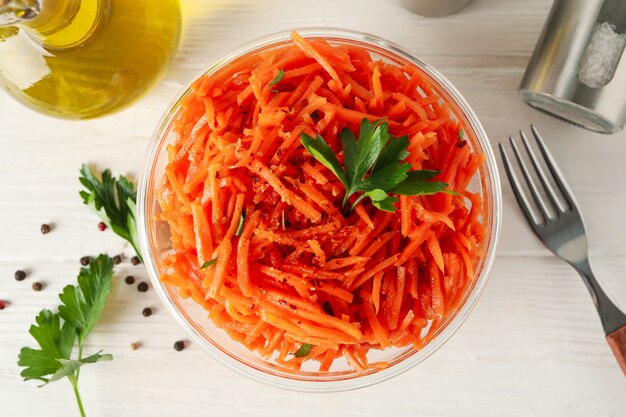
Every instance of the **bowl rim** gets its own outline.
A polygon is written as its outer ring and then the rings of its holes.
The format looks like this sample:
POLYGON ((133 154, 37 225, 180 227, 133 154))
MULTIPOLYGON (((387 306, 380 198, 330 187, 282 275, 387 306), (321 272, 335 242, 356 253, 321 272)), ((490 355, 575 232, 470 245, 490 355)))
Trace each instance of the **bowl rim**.
MULTIPOLYGON (((436 336, 420 350, 416 351, 390 367, 365 375, 360 374, 334 381, 315 381, 289 378, 266 372, 236 358, 205 339, 185 317, 172 299, 165 285, 161 282, 149 240, 149 219, 146 215, 148 187, 152 170, 159 154, 160 146, 165 138, 166 124, 177 109, 180 100, 189 92, 191 83, 187 84, 170 104, 158 123, 148 145, 138 189, 137 202, 137 215, 140 249, 144 255, 146 269, 159 298, 192 339, 199 344, 215 359, 234 371, 251 379, 274 387, 303 392, 338 392, 366 387, 388 380, 409 370, 429 357, 449 340, 465 321, 481 296, 492 269, 500 236, 502 217, 502 200, 500 178, 495 157, 486 133, 476 114, 453 84, 437 70, 405 48, 378 36, 363 32, 333 27, 304 27, 294 29, 305 38, 340 39, 365 43, 382 49, 412 63, 438 83, 452 99, 467 119, 486 158, 488 183, 484 190, 490 197, 491 212, 488 220, 491 227, 487 234, 489 238, 487 254, 483 260, 481 269, 472 289, 464 302, 436 336)), ((193 80, 209 72, 222 67, 241 55, 288 40, 292 30, 281 30, 248 42, 223 55, 193 80)))

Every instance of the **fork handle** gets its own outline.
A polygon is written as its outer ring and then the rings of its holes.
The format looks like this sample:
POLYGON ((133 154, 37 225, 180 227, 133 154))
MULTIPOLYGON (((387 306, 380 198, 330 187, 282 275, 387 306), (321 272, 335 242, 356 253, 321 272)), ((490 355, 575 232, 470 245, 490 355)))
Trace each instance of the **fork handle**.
POLYGON ((607 335, 607 341, 613 352, 621 368, 626 376, 626 325, 607 335))
POLYGON ((578 264, 572 264, 578 271, 589 291, 600 317, 606 336, 607 341, 623 372, 626 376, 626 315, 609 298, 595 278, 588 260, 578 264))
POLYGON ((579 273, 591 295, 595 306, 599 315, 606 335, 611 334, 622 327, 626 326, 626 314, 617 307, 604 291, 592 272, 591 266, 588 260, 576 264, 572 264, 579 273))

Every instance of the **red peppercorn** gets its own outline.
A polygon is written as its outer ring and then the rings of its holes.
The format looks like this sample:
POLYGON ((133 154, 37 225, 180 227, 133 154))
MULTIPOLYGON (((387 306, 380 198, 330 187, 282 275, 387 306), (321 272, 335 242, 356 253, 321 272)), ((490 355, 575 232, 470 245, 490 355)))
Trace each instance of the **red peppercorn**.
POLYGON ((0 300, 0 310, 4 310, 6 307, 6 303, 4 301, 0 300))
POLYGON ((99 222, 98 224, 98 228, 100 231, 104 231, 106 228, 106 224, 103 222, 99 222))

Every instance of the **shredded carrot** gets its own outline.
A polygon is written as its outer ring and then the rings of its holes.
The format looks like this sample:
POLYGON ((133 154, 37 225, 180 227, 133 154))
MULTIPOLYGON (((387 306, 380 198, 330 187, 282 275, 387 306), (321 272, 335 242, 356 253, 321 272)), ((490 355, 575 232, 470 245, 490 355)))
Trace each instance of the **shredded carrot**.
POLYGON ((157 219, 169 227, 172 250, 160 262, 162 281, 206 309, 211 320, 237 341, 287 371, 298 371, 304 362, 317 361, 320 373, 335 369, 335 360, 342 358, 357 371, 384 369, 388 363, 368 361, 369 349, 412 346, 418 350, 428 343, 458 308, 472 288, 475 272, 485 251, 485 206, 482 195, 466 189, 486 159, 475 150, 475 133, 463 124, 459 109, 438 93, 438 89, 416 66, 380 61, 363 46, 301 36, 293 31, 292 42, 247 55, 194 82, 191 93, 182 100, 173 125, 177 139, 167 147, 168 162, 156 194, 161 211, 157 219), (400 196, 397 212, 382 212, 365 200, 349 215, 340 209, 345 190, 333 173, 308 153, 300 143, 300 133, 323 136, 337 156, 342 154, 338 132, 347 127, 357 135, 362 118, 372 121, 386 118, 392 135, 410 137, 407 161, 415 169, 440 170, 436 180, 447 182, 458 195, 400 196), (312 345, 308 356, 294 357, 294 353, 306 343, 312 345), (458 129, 464 129, 466 144, 459 146, 458 129), (282 69, 284 77, 270 86, 282 69), (422 330, 430 325, 428 335, 422 338, 422 330))

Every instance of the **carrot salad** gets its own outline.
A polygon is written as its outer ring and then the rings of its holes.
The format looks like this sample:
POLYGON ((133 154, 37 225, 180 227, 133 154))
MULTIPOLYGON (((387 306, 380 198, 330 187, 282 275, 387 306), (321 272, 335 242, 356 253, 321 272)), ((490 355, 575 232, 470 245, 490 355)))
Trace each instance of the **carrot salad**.
POLYGON ((479 193, 468 192, 468 184, 486 159, 465 142, 469 133, 418 68, 374 59, 368 50, 355 44, 333 45, 319 38, 305 39, 293 31, 292 40, 270 50, 247 54, 213 73, 199 78, 181 104, 172 127, 178 139, 167 148, 169 160, 157 193, 161 209, 158 219, 169 226, 172 250, 161 263, 161 280, 205 308, 211 320, 238 342, 289 369, 299 369, 304 361, 317 360, 321 372, 330 370, 334 360, 343 356, 355 370, 386 367, 386 363, 368 363, 368 350, 412 345, 419 350, 437 334, 471 289, 475 270, 483 256, 485 206, 479 193), (339 180, 303 147, 299 134, 322 135, 342 161, 339 133, 345 126, 358 135, 361 120, 386 120, 391 135, 409 135, 408 161, 414 169, 439 170, 436 180, 446 182, 457 194, 400 196, 394 212, 381 211, 365 201, 348 214, 340 209, 345 190, 339 180))

